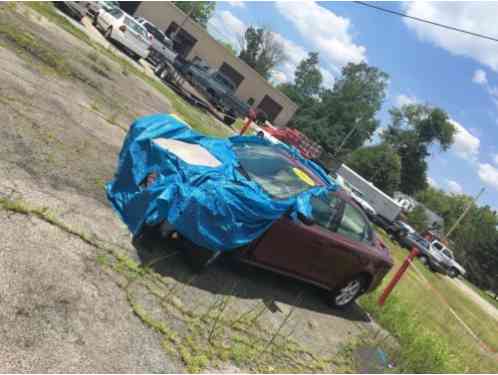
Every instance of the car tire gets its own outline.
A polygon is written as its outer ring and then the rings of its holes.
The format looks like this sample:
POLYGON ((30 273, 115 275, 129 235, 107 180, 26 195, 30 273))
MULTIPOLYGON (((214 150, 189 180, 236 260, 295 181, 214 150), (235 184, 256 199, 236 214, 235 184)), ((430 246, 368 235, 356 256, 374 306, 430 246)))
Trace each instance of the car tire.
POLYGON ((110 40, 112 36, 112 27, 107 28, 104 34, 104 37, 108 40, 110 40))
POLYGON ((451 278, 457 278, 459 276, 459 272, 455 268, 451 268, 448 272, 448 276, 451 278))
POLYGON ((348 281, 341 286, 335 289, 329 293, 327 301, 330 306, 337 309, 346 309, 350 307, 355 301, 364 291, 367 285, 367 281, 366 277, 362 275, 358 275, 348 281))
POLYGON ((230 115, 225 115, 223 119, 223 121, 226 125, 230 126, 234 124, 236 120, 235 118, 230 115))
POLYGON ((92 25, 97 28, 98 28, 98 12, 93 18, 93 20, 92 25))
POLYGON ((428 263, 428 259, 427 256, 423 255, 419 257, 420 262, 425 265, 429 264, 428 263))

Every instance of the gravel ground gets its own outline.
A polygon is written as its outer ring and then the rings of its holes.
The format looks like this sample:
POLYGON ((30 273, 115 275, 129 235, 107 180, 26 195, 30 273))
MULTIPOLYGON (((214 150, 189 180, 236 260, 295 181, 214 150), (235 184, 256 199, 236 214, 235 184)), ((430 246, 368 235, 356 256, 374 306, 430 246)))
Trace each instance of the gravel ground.
MULTIPOLYGON (((175 252, 154 235, 135 247, 126 228, 114 213, 105 197, 104 183, 113 177, 118 153, 129 125, 139 115, 170 111, 171 105, 165 97, 132 74, 123 74, 121 66, 99 54, 88 45, 39 17, 30 17, 23 13, 1 10, 0 25, 13 25, 17 32, 29 32, 42 38, 36 45, 55 51, 57 59, 65 63, 63 74, 55 68, 48 69, 41 58, 31 51, 21 49, 0 31, 0 116, 3 121, 0 131, 0 198, 19 199, 33 207, 45 207, 56 213, 57 219, 103 242, 116 245, 132 260, 146 262, 175 252)), ((0 372, 181 372, 193 369, 185 355, 174 355, 161 347, 164 336, 144 323, 132 307, 118 275, 101 265, 99 248, 34 215, 25 215, 0 208, 0 272, 2 276, 0 287, 0 372)), ((372 332, 375 324, 357 307, 344 314, 325 307, 320 291, 288 279, 226 261, 215 265, 205 273, 195 277, 181 256, 173 255, 155 263, 153 268, 176 292, 172 302, 186 312, 201 311, 228 295, 231 301, 223 315, 236 316, 259 304, 264 306, 257 330, 274 332, 285 322, 284 332, 309 351, 327 358, 337 356, 343 345, 372 332)), ((249 371, 252 367, 237 361, 233 352, 233 359, 205 363, 201 354, 196 357, 207 371, 249 371)), ((157 315, 162 313, 146 292, 135 290, 139 302, 157 315)), ((167 315, 168 323, 180 335, 185 328, 181 319, 167 315)), ((332 362, 324 370, 336 370, 332 362)))

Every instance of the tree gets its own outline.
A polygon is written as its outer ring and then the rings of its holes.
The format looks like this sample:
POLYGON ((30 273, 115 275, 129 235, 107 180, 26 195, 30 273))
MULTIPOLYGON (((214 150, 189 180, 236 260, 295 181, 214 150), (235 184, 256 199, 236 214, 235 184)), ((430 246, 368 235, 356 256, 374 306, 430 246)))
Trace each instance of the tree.
POLYGON ((272 70, 278 65, 284 62, 287 58, 282 44, 275 38, 275 34, 270 31, 266 28, 256 28, 250 25, 246 30, 243 37, 240 41, 241 45, 241 49, 239 57, 259 73, 266 79, 270 78, 272 70))
POLYGON ((465 195, 457 195, 445 193, 444 191, 429 187, 416 195, 416 199, 430 209, 443 217, 446 228, 451 228, 470 203, 470 209, 450 238, 450 247, 454 252, 457 259, 467 270, 469 280, 482 288, 498 290, 498 233, 497 229, 498 221, 496 214, 489 206, 478 207, 472 198, 465 195))
POLYGON ((190 18, 192 19, 204 27, 206 27, 207 23, 209 19, 212 15, 214 11, 216 6, 216 2, 212 1, 174 1, 173 3, 185 13, 190 14, 190 18))
POLYGON ((366 140, 370 138, 379 124, 375 116, 379 110, 385 97, 388 75, 377 68, 362 62, 358 64, 350 63, 342 69, 342 75, 335 83, 332 90, 328 89, 321 90, 319 97, 315 104, 298 112, 294 119, 295 126, 317 142, 328 152, 341 157, 362 146, 366 140))
POLYGON ((297 67, 295 71, 294 86, 299 93, 305 97, 311 97, 319 94, 323 78, 319 68, 318 52, 309 52, 307 58, 302 60, 297 67))
POLYGON ((318 100, 318 95, 321 91, 322 75, 319 69, 318 52, 310 52, 307 58, 303 59, 295 70, 294 83, 285 83, 278 86, 278 88, 298 106, 297 116, 302 112, 316 104, 318 100))
POLYGON ((350 155, 347 161, 348 166, 378 187, 387 194, 392 195, 398 189, 400 181, 401 163, 399 157, 392 147, 386 144, 381 145, 359 148, 350 155))
POLYGON ((428 150, 432 144, 439 144, 440 148, 445 151, 450 147, 454 140, 455 128, 451 123, 446 112, 439 108, 421 104, 412 104, 397 108, 390 109, 391 118, 391 122, 387 129, 382 133, 382 139, 397 149, 401 157, 402 166, 400 190, 407 194, 413 194, 427 187, 427 166, 426 159, 430 154, 428 150))
POLYGON ((423 206, 419 205, 417 205, 413 210, 406 215, 408 224, 410 224, 413 228, 419 232, 422 232, 426 230, 428 225, 428 219, 427 215, 423 206))

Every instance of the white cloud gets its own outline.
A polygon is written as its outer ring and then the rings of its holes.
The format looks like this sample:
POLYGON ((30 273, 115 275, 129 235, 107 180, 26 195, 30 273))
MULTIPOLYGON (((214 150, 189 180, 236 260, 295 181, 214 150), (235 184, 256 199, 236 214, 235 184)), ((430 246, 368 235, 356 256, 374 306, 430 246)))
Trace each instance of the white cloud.
POLYGON ((403 94, 399 94, 395 99, 395 104, 397 107, 401 107, 405 105, 414 104, 418 102, 418 100, 417 98, 413 96, 408 96, 403 94))
POLYGON ((456 132, 454 138, 454 143, 451 148, 454 153, 461 158, 473 161, 476 160, 479 152, 480 144, 480 140, 476 137, 472 135, 469 131, 460 124, 452 119, 448 121, 456 128, 456 132))
POLYGON ((238 51, 240 47, 239 46, 239 39, 244 33, 246 29, 246 25, 240 19, 233 15, 230 11, 225 10, 220 12, 216 12, 210 19, 208 22, 207 27, 208 32, 216 38, 229 43, 238 51))
POLYGON ((285 82, 287 81, 287 77, 286 74, 278 70, 274 70, 272 73, 272 78, 271 76, 272 81, 276 84, 280 84, 285 82))
POLYGON ((350 62, 360 62, 366 60, 366 47, 354 43, 351 33, 351 24, 349 19, 338 16, 333 12, 322 7, 314 2, 276 2, 275 6, 282 16, 292 23, 305 41, 309 44, 310 48, 319 51, 321 58, 327 62, 337 71, 343 66, 350 62))
POLYGON ((473 82, 480 85, 485 85, 488 83, 487 78, 486 72, 485 71, 481 69, 476 69, 478 70, 475 70, 472 80, 472 82, 473 82))
MULTIPOLYGON (((247 25, 241 20, 234 15, 229 11, 225 10, 220 12, 216 12, 210 19, 207 26, 208 32, 216 38, 229 43, 238 51, 240 50, 240 45, 239 41, 245 32, 247 25)), ((294 78, 294 72, 299 63, 308 56, 307 50, 300 45, 286 38, 281 34, 274 32, 275 40, 282 44, 287 57, 286 61, 275 69, 272 76, 272 80, 276 83, 292 82, 294 78)), ((327 87, 332 87, 334 80, 334 74, 322 65, 320 68, 323 78, 323 85, 327 87)))
MULTIPOLYGON (((492 2, 408 2, 403 5, 408 15, 421 18, 486 35, 498 35, 498 22, 496 22, 496 14, 498 14, 498 2, 492 2)), ((475 60, 498 72, 498 43, 472 36, 404 18, 405 25, 416 33, 420 40, 431 42, 455 55, 465 56, 475 60)))
POLYGON ((246 6, 244 2, 242 1, 228 1, 228 4, 233 7, 245 8, 246 6))
POLYGON ((461 194, 463 193, 463 189, 461 185, 457 182, 453 180, 446 180, 448 189, 451 193, 457 194, 461 194))
POLYGON ((439 184, 432 178, 428 176, 427 179, 427 183, 431 186, 435 188, 438 188, 439 186, 439 184))
POLYGON ((481 181, 490 186, 498 190, 498 169, 490 164, 486 163, 481 163, 483 164, 479 164, 478 173, 479 177, 481 181))
MULTIPOLYGON (((287 82, 292 82, 294 79, 294 72, 299 63, 308 56, 307 51, 301 46, 286 38, 278 33, 274 33, 275 40, 282 44, 287 57, 287 61, 280 65, 277 70, 280 79, 284 77, 286 78, 278 83, 287 82)), ((323 79, 323 85, 327 87, 332 87, 334 80, 334 75, 328 70, 322 67, 320 67, 323 79)))

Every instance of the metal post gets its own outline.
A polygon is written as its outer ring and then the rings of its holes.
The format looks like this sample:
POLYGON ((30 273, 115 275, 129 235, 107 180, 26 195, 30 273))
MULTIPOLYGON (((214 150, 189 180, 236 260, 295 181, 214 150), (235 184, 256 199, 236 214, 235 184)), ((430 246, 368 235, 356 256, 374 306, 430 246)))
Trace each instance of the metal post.
POLYGON ((415 247, 413 247, 411 252, 405 259, 403 263, 382 293, 377 303, 382 306, 385 302, 385 301, 401 278, 408 268, 414 258, 420 254, 419 250, 415 247))

